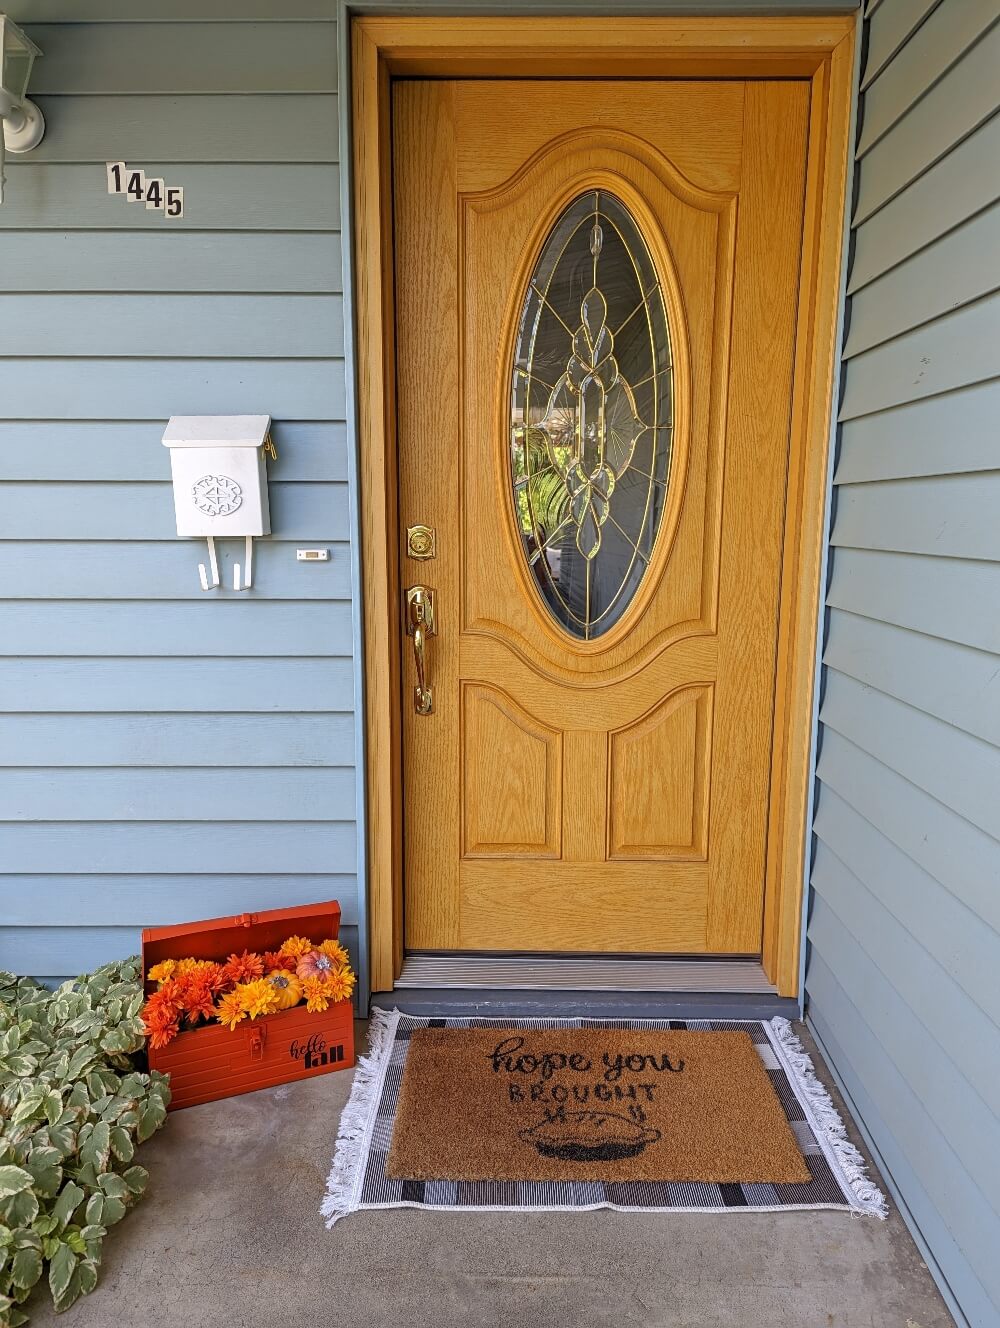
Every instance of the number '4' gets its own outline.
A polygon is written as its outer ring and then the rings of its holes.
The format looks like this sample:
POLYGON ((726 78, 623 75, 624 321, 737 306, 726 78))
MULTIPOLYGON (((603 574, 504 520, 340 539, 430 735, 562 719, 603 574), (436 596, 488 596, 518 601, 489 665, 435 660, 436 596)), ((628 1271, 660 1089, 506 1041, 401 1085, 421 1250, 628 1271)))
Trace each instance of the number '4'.
POLYGON ((129 201, 143 201, 145 196, 145 176, 143 170, 130 170, 127 177, 126 192, 129 201))
POLYGON ((145 196, 147 210, 162 210, 164 205, 164 181, 161 177, 147 180, 145 196))

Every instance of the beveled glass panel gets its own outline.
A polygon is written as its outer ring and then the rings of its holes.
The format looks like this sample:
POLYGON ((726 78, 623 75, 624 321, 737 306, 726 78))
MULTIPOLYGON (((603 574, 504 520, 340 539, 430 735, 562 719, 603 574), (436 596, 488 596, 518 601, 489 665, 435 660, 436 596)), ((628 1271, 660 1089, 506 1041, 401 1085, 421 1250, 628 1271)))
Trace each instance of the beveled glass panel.
POLYGON ((511 473, 520 539, 534 582, 554 619, 572 635, 587 640, 599 637, 619 621, 636 594, 649 565, 665 507, 672 450, 672 368, 670 334, 662 289, 646 244, 632 215, 616 195, 593 189, 575 199, 558 218, 544 245, 525 292, 514 355, 510 437, 511 473))

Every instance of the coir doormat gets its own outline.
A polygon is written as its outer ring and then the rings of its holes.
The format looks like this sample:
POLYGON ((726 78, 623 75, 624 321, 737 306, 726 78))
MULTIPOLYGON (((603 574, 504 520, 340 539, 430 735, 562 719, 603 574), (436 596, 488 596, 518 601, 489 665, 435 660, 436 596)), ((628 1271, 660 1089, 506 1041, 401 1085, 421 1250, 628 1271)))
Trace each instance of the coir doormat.
POLYGON ((407 1206, 458 1209, 779 1210, 783 1208, 844 1208, 885 1216, 885 1198, 867 1178, 862 1157, 848 1140, 842 1123, 788 1022, 427 1019, 377 1011, 372 1019, 370 1055, 359 1064, 349 1104, 344 1113, 323 1211, 330 1224, 357 1209, 407 1206))

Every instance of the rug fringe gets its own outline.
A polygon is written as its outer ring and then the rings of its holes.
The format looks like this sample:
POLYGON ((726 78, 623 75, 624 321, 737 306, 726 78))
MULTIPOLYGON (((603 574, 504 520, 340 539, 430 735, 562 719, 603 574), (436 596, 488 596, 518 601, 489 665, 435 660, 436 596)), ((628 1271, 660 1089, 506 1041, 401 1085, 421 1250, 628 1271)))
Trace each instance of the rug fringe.
POLYGON ((368 1053, 357 1061, 351 1093, 340 1120, 333 1162, 327 1181, 327 1189, 320 1210, 329 1228, 357 1207, 356 1196, 360 1186, 361 1173, 367 1156, 369 1139, 387 1062, 392 1047, 399 1018, 399 1010, 388 1011, 373 1007, 370 1014, 368 1053))
POLYGON ((845 1125, 827 1090, 816 1075, 812 1060, 786 1018, 774 1017, 767 1025, 795 1077, 797 1086, 814 1119, 814 1124, 832 1153, 856 1201, 856 1209, 884 1220, 889 1216, 886 1197, 869 1176, 865 1159, 848 1137, 845 1125))

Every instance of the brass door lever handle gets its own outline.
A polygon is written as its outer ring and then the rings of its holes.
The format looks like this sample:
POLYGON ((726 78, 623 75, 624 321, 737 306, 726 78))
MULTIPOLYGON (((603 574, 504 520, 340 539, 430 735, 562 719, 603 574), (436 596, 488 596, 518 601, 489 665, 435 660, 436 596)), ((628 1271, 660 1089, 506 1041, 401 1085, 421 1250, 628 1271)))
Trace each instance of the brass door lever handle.
POLYGON ((418 715, 430 715, 433 710, 433 693, 427 682, 426 640, 437 634, 434 607, 434 591, 422 585, 417 585, 406 589, 406 633, 412 637, 417 680, 414 692, 414 708, 418 715))

